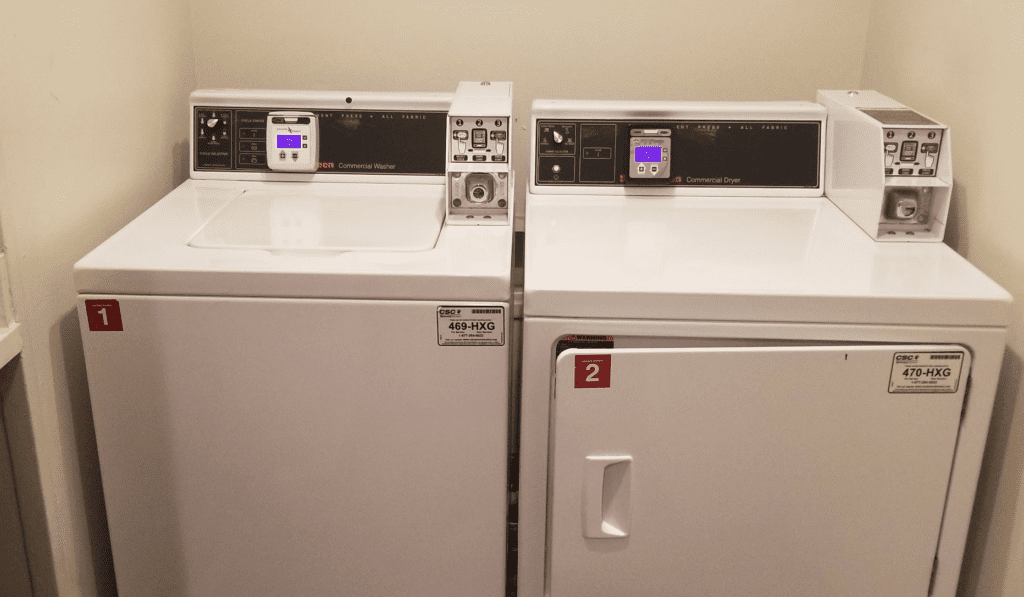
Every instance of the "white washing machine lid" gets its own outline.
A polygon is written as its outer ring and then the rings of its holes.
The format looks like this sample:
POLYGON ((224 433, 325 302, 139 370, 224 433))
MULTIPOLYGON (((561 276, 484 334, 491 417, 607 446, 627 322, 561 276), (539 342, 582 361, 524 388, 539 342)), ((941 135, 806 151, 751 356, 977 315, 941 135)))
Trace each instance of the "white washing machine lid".
POLYGON ((871 240, 826 198, 785 198, 605 196, 536 196, 527 194, 524 306, 525 316, 548 317, 775 322, 1004 326, 1009 324, 1011 297, 1007 292, 943 243, 881 243, 871 240))
POLYGON ((444 221, 445 213, 444 198, 434 187, 422 186, 404 188, 400 195, 385 185, 365 185, 359 193, 347 194, 341 200, 334 188, 310 191, 300 186, 296 189, 263 190, 255 189, 246 190, 226 203, 188 242, 190 247, 220 249, 259 249, 275 252, 328 252, 361 251, 410 252, 428 251, 434 247, 444 221))
POLYGON ((388 184, 188 180, 74 265, 74 280, 79 293, 206 296, 507 301, 510 297, 512 226, 444 226, 444 180, 440 177, 430 183, 388 184))

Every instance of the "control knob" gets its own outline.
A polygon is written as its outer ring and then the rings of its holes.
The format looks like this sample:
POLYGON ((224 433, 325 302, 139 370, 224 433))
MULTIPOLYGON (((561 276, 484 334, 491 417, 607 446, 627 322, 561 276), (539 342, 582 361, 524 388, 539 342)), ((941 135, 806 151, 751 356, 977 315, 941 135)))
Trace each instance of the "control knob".
POLYGON ((564 142, 564 137, 558 130, 552 130, 552 137, 553 141, 556 145, 560 145, 564 142))
POLYGON ((219 140, 227 140, 231 132, 228 115, 221 112, 199 112, 198 135, 201 140, 215 142, 219 140))

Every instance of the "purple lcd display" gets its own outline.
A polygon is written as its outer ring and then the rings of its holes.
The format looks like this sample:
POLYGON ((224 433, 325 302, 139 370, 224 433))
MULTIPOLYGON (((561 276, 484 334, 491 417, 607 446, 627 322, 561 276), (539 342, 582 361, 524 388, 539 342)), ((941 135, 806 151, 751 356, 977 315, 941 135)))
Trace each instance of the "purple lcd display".
POLYGON ((659 146, 639 146, 635 148, 635 157, 634 161, 639 163, 644 162, 662 162, 662 148, 659 146))
POLYGON ((277 135, 277 148, 301 148, 301 135, 277 135))

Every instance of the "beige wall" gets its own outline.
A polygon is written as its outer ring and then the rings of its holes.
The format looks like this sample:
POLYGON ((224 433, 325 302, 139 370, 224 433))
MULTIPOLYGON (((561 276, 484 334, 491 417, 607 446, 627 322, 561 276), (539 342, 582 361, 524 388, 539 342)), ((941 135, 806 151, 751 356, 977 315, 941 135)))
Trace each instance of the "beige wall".
POLYGON ((563 97, 637 99, 812 99, 820 85, 847 86, 859 80, 870 0, 852 2, 801 0, 782 1, 740 0, 726 3, 709 0, 627 2, 599 0, 526 1, 488 0, 444 1, 380 0, 372 2, 329 2, 321 0, 298 0, 284 4, 276 0, 205 0, 192 2, 199 86, 264 87, 363 90, 452 90, 459 80, 514 80, 517 106, 525 109, 535 97, 563 97), (304 30, 284 29, 274 22, 283 9, 303 16, 304 30))
POLYGON ((186 177, 187 96, 195 84, 188 2, 184 0, 91 0, 68 2, 5 2, 0 25, 0 221, 7 252, 15 308, 23 341, 20 390, 6 397, 5 410, 25 524, 36 595, 88 596, 107 589, 112 581, 94 443, 71 274, 73 263, 186 177))
POLYGON ((875 2, 868 35, 863 85, 890 95, 951 127, 955 184, 948 242, 1015 296, 1012 329, 984 463, 960 593, 967 597, 1024 596, 1024 494, 1021 490, 1024 441, 1024 393, 1021 382, 1024 347, 1024 195, 1021 184, 1021 166, 1024 162, 1024 39, 1024 8, 1020 3, 989 0, 968 3, 951 0, 875 2))

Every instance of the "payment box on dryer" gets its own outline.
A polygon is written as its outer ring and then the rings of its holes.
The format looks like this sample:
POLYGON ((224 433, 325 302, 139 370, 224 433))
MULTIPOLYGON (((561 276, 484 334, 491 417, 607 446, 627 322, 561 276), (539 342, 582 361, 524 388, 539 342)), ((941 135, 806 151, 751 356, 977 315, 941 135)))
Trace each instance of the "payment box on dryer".
POLYGON ((816 99, 828 109, 828 136, 826 146, 826 195, 870 236, 877 241, 913 242, 941 242, 944 236, 952 188, 950 134, 947 127, 875 91, 857 90, 820 90, 816 99))

